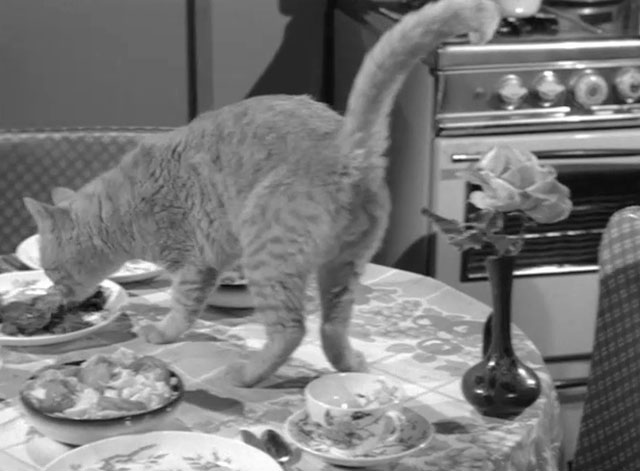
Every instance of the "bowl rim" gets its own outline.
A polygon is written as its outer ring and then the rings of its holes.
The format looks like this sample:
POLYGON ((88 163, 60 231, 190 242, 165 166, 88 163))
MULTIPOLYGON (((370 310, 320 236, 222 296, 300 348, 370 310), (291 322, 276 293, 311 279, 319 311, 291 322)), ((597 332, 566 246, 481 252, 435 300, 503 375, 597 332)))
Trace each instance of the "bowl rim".
POLYGON ((183 399, 185 391, 183 379, 171 368, 167 366, 172 378, 176 379, 175 384, 169 385, 176 393, 169 401, 152 409, 135 412, 130 414, 113 417, 97 418, 76 418, 60 416, 47 413, 37 408, 26 396, 25 386, 27 382, 36 378, 38 374, 48 369, 65 366, 78 366, 87 360, 77 360, 66 362, 58 363, 41 368, 27 379, 20 390, 19 395, 20 402, 27 411, 43 418, 60 423, 78 425, 99 424, 103 425, 124 422, 130 422, 144 419, 165 413, 173 409, 183 399))
POLYGON ((399 381, 384 374, 373 372, 335 372, 316 377, 305 386, 304 391, 304 395, 306 403, 312 403, 317 404, 324 409, 346 411, 371 411, 395 408, 401 404, 405 403, 407 399, 405 391, 402 385, 399 381), (337 377, 348 377, 357 378, 358 376, 362 377, 377 378, 381 379, 385 382, 398 388, 399 396, 388 402, 383 404, 373 404, 365 406, 360 406, 344 407, 340 405, 332 404, 316 396, 312 391, 318 385, 337 377))

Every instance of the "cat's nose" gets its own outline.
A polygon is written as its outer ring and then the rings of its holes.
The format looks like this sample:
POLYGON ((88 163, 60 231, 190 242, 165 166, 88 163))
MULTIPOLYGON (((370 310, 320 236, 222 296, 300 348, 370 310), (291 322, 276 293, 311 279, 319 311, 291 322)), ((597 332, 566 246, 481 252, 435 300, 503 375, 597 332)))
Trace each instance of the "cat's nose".
POLYGON ((65 304, 74 303, 80 303, 94 294, 95 288, 88 287, 72 286, 74 287, 64 284, 55 284, 48 290, 57 294, 57 296, 62 299, 65 304))

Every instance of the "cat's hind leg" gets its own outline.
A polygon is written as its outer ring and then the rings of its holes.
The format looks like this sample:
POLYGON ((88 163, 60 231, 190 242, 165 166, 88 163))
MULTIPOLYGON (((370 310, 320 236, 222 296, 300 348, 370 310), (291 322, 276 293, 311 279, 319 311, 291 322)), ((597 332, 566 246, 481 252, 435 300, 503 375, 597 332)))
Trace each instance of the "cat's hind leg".
POLYGON ((208 296, 214 287, 218 272, 213 268, 187 265, 174 274, 171 290, 171 309, 169 313, 162 321, 143 324, 136 328, 136 333, 150 343, 158 344, 175 342, 183 333, 187 331, 198 317, 208 296))
POLYGON ((367 371, 366 360, 360 352, 353 348, 349 339, 349 327, 355 299, 354 291, 366 266, 378 248, 387 226, 390 203, 388 192, 382 183, 379 188, 371 194, 367 202, 360 207, 354 219, 353 227, 362 227, 355 234, 351 233, 347 239, 340 242, 337 256, 321 265, 318 271, 318 284, 322 313, 320 333, 323 349, 328 360, 337 371, 367 371))
POLYGON ((318 285, 320 296, 322 315, 320 331, 322 345, 326 358, 337 371, 367 371, 366 361, 361 353, 352 347, 349 337, 349 326, 354 303, 354 291, 361 275, 360 267, 354 261, 346 259, 339 259, 324 264, 318 271, 318 285))
POLYGON ((271 273, 267 276, 253 274, 250 264, 245 269, 250 291, 255 304, 256 310, 261 317, 265 327, 266 340, 260 351, 252 352, 247 361, 239 361, 227 367, 226 375, 233 385, 244 387, 250 387, 266 379, 282 366, 300 344, 305 335, 305 328, 303 311, 305 295, 305 289, 308 277, 305 272, 279 274, 271 273))
POLYGON ((322 205, 318 203, 303 185, 295 186, 291 185, 279 191, 266 192, 252 201, 251 209, 245 213, 240 238, 243 255, 243 266, 257 314, 261 317, 265 326, 266 340, 261 350, 252 353, 248 361, 234 364, 227 369, 227 375, 231 382, 240 386, 252 386, 269 377, 285 362, 299 345, 305 334, 304 308, 307 283, 310 275, 317 269, 319 248, 327 236, 325 228, 329 227, 329 217, 322 205))

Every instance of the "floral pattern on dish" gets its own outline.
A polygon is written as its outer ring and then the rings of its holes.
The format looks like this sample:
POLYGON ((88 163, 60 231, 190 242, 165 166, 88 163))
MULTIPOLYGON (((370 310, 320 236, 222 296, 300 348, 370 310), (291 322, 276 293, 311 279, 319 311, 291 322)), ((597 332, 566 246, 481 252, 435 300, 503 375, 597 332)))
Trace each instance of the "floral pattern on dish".
POLYGON ((309 420, 306 410, 301 410, 293 414, 285 423, 285 432, 290 440, 300 448, 330 463, 345 466, 372 466, 393 461, 416 452, 427 444, 432 438, 434 434, 433 427, 426 418, 409 408, 403 408, 402 413, 405 419, 400 431, 396 434, 397 438, 388 442, 383 443, 373 449, 362 452, 356 447, 349 447, 341 442, 337 442, 327 435, 323 427, 309 420))
POLYGON ((279 465, 266 454, 239 441, 196 432, 164 431, 130 436, 121 436, 95 442, 73 450, 50 463, 43 471, 205 471, 251 471, 258 469, 265 471, 279 471, 279 465))
POLYGON ((212 451, 207 455, 187 455, 179 456, 161 451, 150 453, 158 447, 154 445, 148 445, 139 448, 129 453, 120 453, 112 455, 87 468, 85 464, 79 463, 70 464, 70 471, 111 471, 115 470, 122 471, 141 471, 145 470, 164 471, 188 470, 199 471, 205 470, 210 471, 234 471, 239 469, 233 466, 230 458, 222 459, 216 451, 212 451))

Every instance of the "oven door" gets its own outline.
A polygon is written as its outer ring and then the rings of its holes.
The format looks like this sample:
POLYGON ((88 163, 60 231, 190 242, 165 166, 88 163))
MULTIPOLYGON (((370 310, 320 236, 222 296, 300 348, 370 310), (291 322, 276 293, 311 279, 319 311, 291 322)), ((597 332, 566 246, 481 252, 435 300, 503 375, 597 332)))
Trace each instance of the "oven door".
MULTIPOLYGON (((538 226, 528 233, 523 251, 518 256, 513 289, 513 320, 537 345, 544 356, 591 352, 597 306, 598 280, 598 247, 602 231, 612 213, 626 206, 640 203, 640 131, 626 130, 583 133, 545 133, 522 135, 436 138, 432 208, 440 215, 464 221, 474 209, 467 201, 470 186, 456 175, 494 145, 510 145, 527 149, 537 154, 542 162, 556 167, 559 180, 571 189, 574 208, 569 218, 558 223, 538 226)), ((489 252, 480 250, 461 253, 448 244, 445 237, 435 231, 430 263, 436 278, 486 303, 491 303, 489 286, 483 260, 489 252)))

